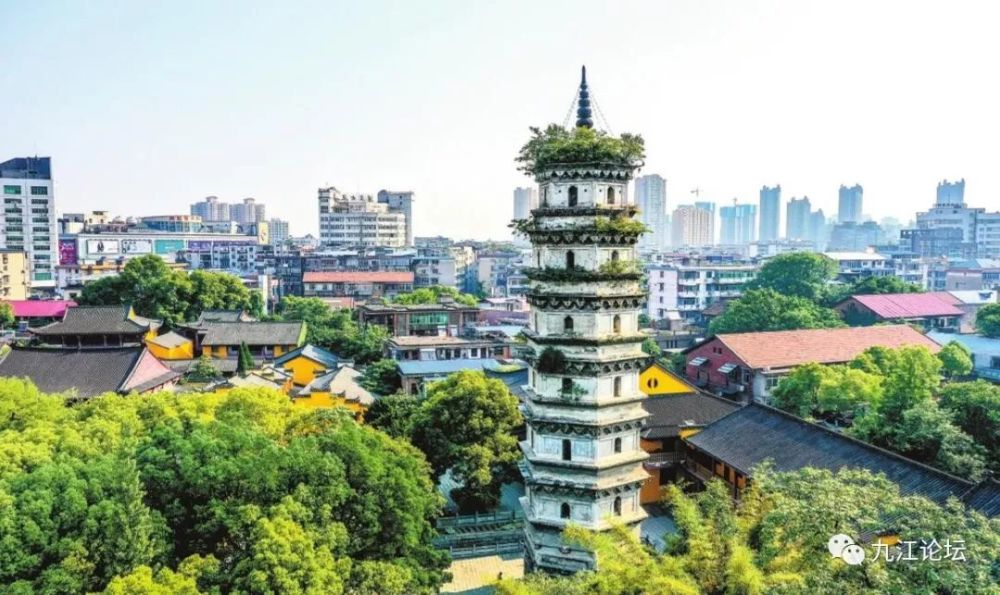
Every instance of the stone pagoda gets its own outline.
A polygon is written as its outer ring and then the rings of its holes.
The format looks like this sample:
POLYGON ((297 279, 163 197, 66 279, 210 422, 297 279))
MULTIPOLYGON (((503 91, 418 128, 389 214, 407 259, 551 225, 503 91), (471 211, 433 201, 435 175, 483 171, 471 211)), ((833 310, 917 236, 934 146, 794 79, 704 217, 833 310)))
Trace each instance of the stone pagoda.
POLYGON ((638 319, 646 296, 640 285, 641 272, 636 263, 636 244, 645 227, 631 218, 637 211, 628 198, 627 186, 642 157, 642 140, 631 135, 634 151, 619 151, 622 140, 594 130, 585 68, 577 95, 577 129, 559 132, 589 142, 591 150, 567 149, 558 139, 540 131, 522 153, 534 142, 543 149, 531 153, 530 166, 523 168, 539 185, 539 206, 529 219, 515 222, 514 227, 531 240, 533 261, 526 273, 532 284, 527 297, 532 308, 526 348, 531 365, 524 408, 527 428, 522 469, 527 492, 521 501, 525 514, 525 570, 573 572, 594 567, 593 553, 567 543, 560 533, 570 524, 601 531, 620 523, 637 531, 639 522, 646 516, 640 504, 639 490, 647 475, 641 464, 647 456, 640 446, 640 430, 647 415, 643 407, 638 374, 649 358, 642 350, 638 319))

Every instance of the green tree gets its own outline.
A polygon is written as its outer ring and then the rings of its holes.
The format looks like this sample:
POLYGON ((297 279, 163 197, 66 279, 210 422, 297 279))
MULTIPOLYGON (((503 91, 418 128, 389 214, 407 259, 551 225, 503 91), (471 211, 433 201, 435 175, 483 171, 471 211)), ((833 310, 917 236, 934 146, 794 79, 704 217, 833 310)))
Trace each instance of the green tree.
POLYGON ((406 305, 421 304, 435 304, 439 302, 442 297, 450 298, 460 304, 468 306, 476 306, 479 300, 476 296, 459 292, 456 288, 447 286, 437 285, 424 288, 419 288, 411 292, 399 294, 392 300, 394 303, 406 305))
POLYGON ((246 376, 248 372, 254 369, 256 365, 249 348, 246 342, 241 342, 239 346, 237 368, 237 373, 241 376, 246 376))
POLYGON ((995 475, 1000 475, 1000 386, 980 380, 974 382, 950 383, 942 388, 939 395, 939 406, 952 414, 952 421, 973 439, 975 443, 985 448, 987 461, 995 475))
POLYGON ((940 350, 937 355, 942 364, 942 371, 945 376, 949 378, 967 376, 972 372, 973 366, 972 353, 967 347, 955 341, 951 341, 940 350))
POLYGON ((185 380, 193 382, 209 382, 221 377, 221 373, 209 355, 203 354, 193 366, 188 371, 185 376, 185 380))
POLYGON ((994 338, 1000 338, 1000 304, 988 304, 980 308, 976 315, 976 328, 978 332, 987 337, 994 338))
POLYGON ((773 394, 775 406, 803 417, 815 414, 849 419, 864 412, 877 409, 882 398, 883 391, 881 378, 877 375, 845 366, 826 366, 815 363, 810 363, 798 367, 780 381, 773 394))
POLYGON ((333 310, 319 298, 289 296, 282 299, 279 305, 277 318, 284 320, 301 320, 307 322, 307 342, 324 348, 354 360, 358 365, 366 365, 382 358, 384 345, 390 336, 382 326, 372 325, 361 328, 353 318, 350 309, 333 310))
POLYGON ((6 302, 0 302, 0 329, 5 329, 14 325, 15 323, 15 318, 12 306, 6 302))
POLYGON ((714 334, 843 327, 844 324, 833 310, 819 306, 808 299, 800 297, 788 297, 770 288, 749 290, 739 298, 729 303, 725 312, 710 323, 709 330, 714 334))
POLYGON ((436 475, 450 469, 455 480, 463 486, 452 494, 459 506, 469 510, 482 510, 494 506, 499 500, 501 484, 516 477, 516 462, 521 458, 515 431, 523 422, 516 399, 501 380, 486 377, 482 372, 462 371, 451 375, 445 380, 431 384, 427 398, 422 403, 413 423, 413 443, 425 453, 436 475))
POLYGON ((380 430, 395 438, 405 438, 409 439, 413 432, 413 422, 420 409, 420 400, 416 397, 404 394, 393 394, 376 398, 374 403, 364 412, 364 420, 367 425, 380 430))
POLYGON ((361 385, 366 389, 377 395, 390 395, 396 393, 401 387, 401 381, 399 375, 399 367, 396 361, 391 359, 381 359, 364 367, 360 381, 361 385))
POLYGON ((638 324, 640 328, 647 328, 651 327, 652 322, 648 314, 644 313, 640 313, 638 317, 638 324))
POLYGON ((660 358, 664 352, 653 337, 648 337, 642 341, 642 348, 643 352, 655 358, 660 358))
POLYGON ((747 284, 747 289, 770 289, 785 297, 799 297, 815 302, 823 300, 828 290, 828 285, 838 273, 837 263, 822 254, 810 252, 794 252, 776 256, 767 260, 753 280, 747 284))

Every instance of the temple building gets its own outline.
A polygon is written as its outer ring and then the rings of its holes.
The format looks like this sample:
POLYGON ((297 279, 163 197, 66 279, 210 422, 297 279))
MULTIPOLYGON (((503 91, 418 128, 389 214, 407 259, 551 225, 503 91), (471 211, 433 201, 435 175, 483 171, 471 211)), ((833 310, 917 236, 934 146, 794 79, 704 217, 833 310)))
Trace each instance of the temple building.
MULTIPOLYGON (((642 463, 648 456, 641 448, 640 432, 646 416, 638 377, 646 362, 637 320, 645 298, 636 259, 636 244, 644 227, 631 219, 637 210, 628 200, 627 188, 642 155, 592 161, 558 154, 535 158, 531 172, 539 186, 540 205, 519 229, 532 243, 532 267, 525 272, 532 283, 527 298, 532 307, 527 343, 531 367, 525 393, 526 440, 521 444, 526 495, 520 500, 525 513, 525 562, 527 571, 573 572, 595 567, 593 553, 565 542, 561 534, 569 524, 603 531, 619 523, 633 528, 638 535, 638 524, 646 515, 640 504, 640 488, 648 477, 642 463)), ((577 128, 594 128, 585 69, 577 98, 577 128)))

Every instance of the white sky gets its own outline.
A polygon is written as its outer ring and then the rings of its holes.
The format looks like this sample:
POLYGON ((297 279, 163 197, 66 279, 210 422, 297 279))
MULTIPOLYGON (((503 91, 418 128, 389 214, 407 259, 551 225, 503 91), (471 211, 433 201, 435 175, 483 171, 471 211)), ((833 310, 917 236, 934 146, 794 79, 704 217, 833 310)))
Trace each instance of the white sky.
POLYGON ((408 188, 417 192, 416 235, 506 238, 514 187, 528 183, 512 161, 530 126, 563 121, 577 85, 580 64, 586 63, 593 92, 614 131, 637 131, 647 139, 647 172, 668 178, 668 209, 691 200, 690 189, 701 187, 703 200, 756 202, 760 185, 781 183, 784 201, 805 194, 832 216, 840 183, 865 186, 865 213, 907 220, 932 203, 937 181, 965 177, 970 204, 1000 209, 1000 4, 988 2, 659 1, 655 2, 426 2, 285 3, 263 2, 0 2, 0 115, 0 159, 29 154, 52 155, 59 211, 106 209, 121 215, 187 213, 189 204, 211 193, 231 202, 251 195, 267 204, 269 215, 291 220, 293 234, 317 233, 316 187, 329 184, 348 192, 408 188))

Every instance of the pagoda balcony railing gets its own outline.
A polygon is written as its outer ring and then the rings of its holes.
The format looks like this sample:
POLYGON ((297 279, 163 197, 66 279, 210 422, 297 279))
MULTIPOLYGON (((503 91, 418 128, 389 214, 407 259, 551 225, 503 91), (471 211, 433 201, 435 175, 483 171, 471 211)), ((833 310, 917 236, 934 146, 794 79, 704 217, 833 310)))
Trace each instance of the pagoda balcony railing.
POLYGON ((683 462, 684 458, 683 453, 669 451, 665 452, 651 453, 648 459, 644 463, 644 467, 651 469, 657 469, 674 465, 683 462))

